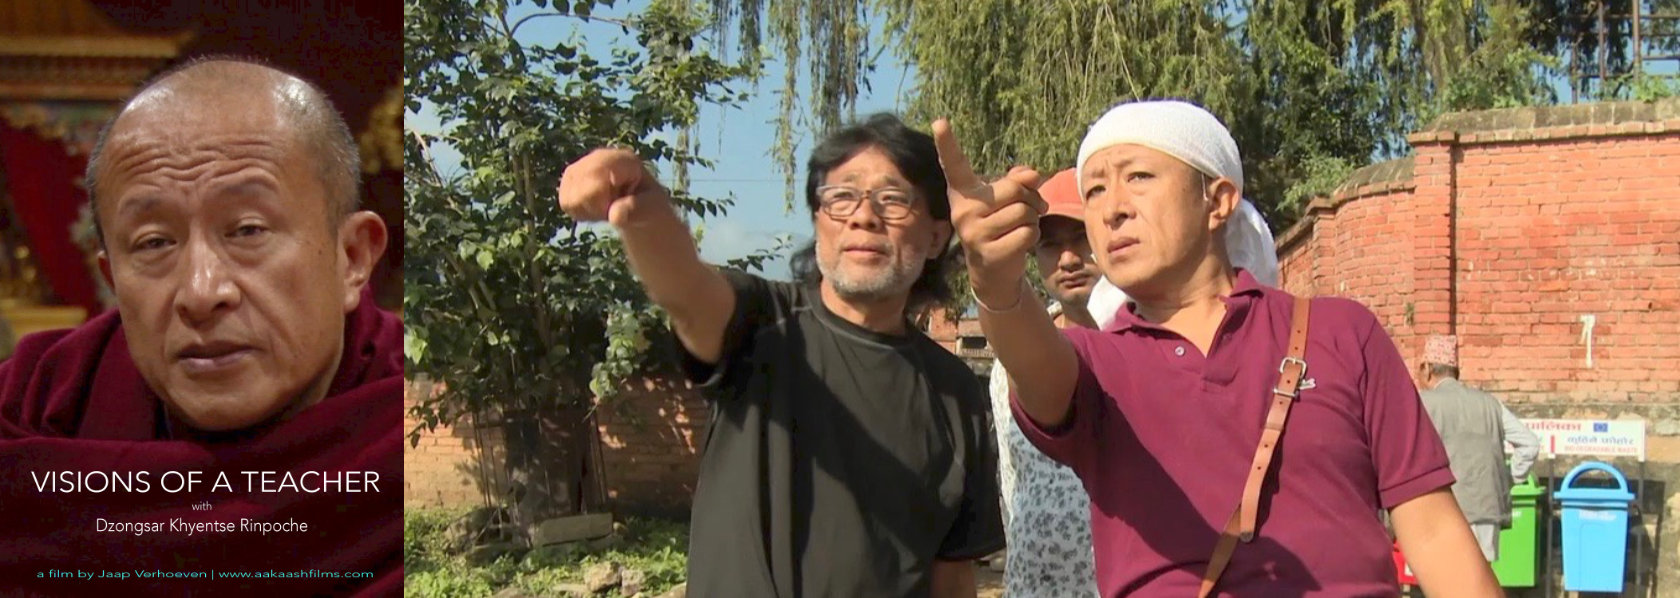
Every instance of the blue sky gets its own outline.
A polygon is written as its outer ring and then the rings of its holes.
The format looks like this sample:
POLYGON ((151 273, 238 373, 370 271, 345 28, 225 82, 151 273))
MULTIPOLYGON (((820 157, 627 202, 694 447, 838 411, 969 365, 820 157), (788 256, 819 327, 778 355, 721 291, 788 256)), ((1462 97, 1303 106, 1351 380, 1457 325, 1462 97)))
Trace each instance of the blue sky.
MULTIPOLYGON (((778 171, 769 153, 775 139, 774 119, 779 108, 779 92, 786 65, 776 60, 767 65, 752 98, 746 103, 726 109, 713 105, 703 105, 695 132, 702 156, 715 162, 712 168, 690 169, 690 191, 702 197, 735 199, 735 205, 724 215, 696 222, 704 229, 701 252, 707 261, 718 262, 775 246, 777 236, 788 235, 797 243, 810 239, 811 222, 800 201, 788 212, 784 174, 778 171)), ((614 46, 634 47, 635 41, 614 24, 564 17, 535 19, 518 29, 522 42, 538 44, 582 40, 590 55, 607 57, 614 46)), ((881 111, 903 111, 908 101, 914 76, 893 52, 883 52, 870 79, 877 82, 873 90, 863 90, 856 109, 859 116, 881 111)), ((595 16, 622 19, 639 12, 648 3, 638 0, 596 9, 595 16)), ((407 114, 407 126, 431 133, 441 129, 437 118, 430 110, 407 114)), ((812 148, 814 134, 806 127, 796 131, 796 153, 800 167, 812 148)), ((443 147, 434 153, 440 167, 447 172, 458 168, 460 156, 443 147)), ((785 259, 766 264, 766 274, 775 279, 789 277, 785 259)), ((510 10, 510 22, 533 11, 534 7, 524 6, 510 10)), ((803 186, 803 177, 795 177, 796 187, 803 186)), ((872 40, 884 39, 877 30, 872 40)), ((802 99, 799 110, 807 109, 802 99)))

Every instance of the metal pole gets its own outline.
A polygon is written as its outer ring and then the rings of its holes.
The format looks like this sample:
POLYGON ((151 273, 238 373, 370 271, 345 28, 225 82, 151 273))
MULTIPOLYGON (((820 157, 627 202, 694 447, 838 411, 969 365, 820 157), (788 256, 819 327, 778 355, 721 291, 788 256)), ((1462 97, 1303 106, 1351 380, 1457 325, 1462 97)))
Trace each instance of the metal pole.
POLYGON ((1578 89, 1580 80, 1578 75, 1579 51, 1579 37, 1577 36, 1571 40, 1570 47, 1568 77, 1570 92, 1570 104, 1578 103, 1578 89))
POLYGON ((1552 571, 1554 560, 1554 552, 1551 540, 1551 531, 1553 515, 1553 504, 1551 491, 1555 470, 1555 457, 1547 454, 1546 483, 1547 491, 1542 494, 1545 503, 1544 514, 1540 519, 1542 542, 1545 548, 1545 566, 1542 573, 1543 581, 1543 590, 1542 595, 1546 598, 1552 598, 1552 571))
MULTIPOLYGON (((1632 538, 1635 542, 1633 563, 1635 568, 1634 574, 1635 586, 1638 590, 1638 595, 1644 595, 1649 594, 1645 585, 1647 580, 1644 574, 1643 561, 1643 540, 1645 527, 1644 490, 1646 474, 1646 460, 1641 456, 1639 463, 1639 473, 1638 488, 1635 492, 1634 504, 1638 510, 1639 520, 1638 533, 1632 538)), ((1638 5, 1640 0, 1635 0, 1634 5, 1638 5)))
MULTIPOLYGON (((1642 9, 1643 0, 1631 0, 1632 9, 1631 27, 1632 33, 1633 65, 1633 72, 1636 81, 1642 78, 1642 53, 1641 31, 1642 9)), ((1643 460, 1641 466, 1643 467, 1643 460)))
POLYGON ((1609 84, 1608 51, 1608 30, 1606 18, 1606 4, 1605 0, 1600 0, 1596 3, 1597 9, 1597 19, 1598 45, 1597 50, 1598 58, 1599 100, 1603 100, 1608 96, 1609 84))

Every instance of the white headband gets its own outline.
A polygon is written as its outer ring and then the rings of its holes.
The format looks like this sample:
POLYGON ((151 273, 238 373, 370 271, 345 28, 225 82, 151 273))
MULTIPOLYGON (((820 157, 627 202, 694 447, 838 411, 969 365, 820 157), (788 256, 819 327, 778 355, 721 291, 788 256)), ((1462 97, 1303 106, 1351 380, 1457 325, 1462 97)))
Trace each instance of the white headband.
MULTIPOLYGON (((1137 144, 1165 153, 1212 177, 1223 177, 1232 181, 1240 193, 1244 184, 1240 155, 1236 143, 1225 126, 1213 115, 1201 107, 1183 101, 1139 101, 1120 104, 1112 108, 1094 123, 1081 143, 1078 154, 1079 181, 1083 182, 1083 166, 1092 155, 1103 149, 1120 144, 1137 144)), ((1280 278, 1274 238, 1261 213, 1248 200, 1241 200, 1237 213, 1226 223, 1224 232, 1227 252, 1232 265, 1250 272, 1261 285, 1276 287, 1280 278)), ((1108 326, 1129 298, 1105 277, 1096 283, 1086 307, 1100 328, 1108 326)))
POLYGON ((1122 103, 1110 109, 1090 127, 1079 148, 1077 160, 1078 180, 1083 184, 1083 166, 1092 155, 1103 149, 1120 144, 1137 144, 1168 154, 1210 176, 1227 178, 1236 185, 1240 194, 1245 183, 1238 147, 1226 127, 1213 115, 1201 107, 1183 101, 1167 100, 1122 103))

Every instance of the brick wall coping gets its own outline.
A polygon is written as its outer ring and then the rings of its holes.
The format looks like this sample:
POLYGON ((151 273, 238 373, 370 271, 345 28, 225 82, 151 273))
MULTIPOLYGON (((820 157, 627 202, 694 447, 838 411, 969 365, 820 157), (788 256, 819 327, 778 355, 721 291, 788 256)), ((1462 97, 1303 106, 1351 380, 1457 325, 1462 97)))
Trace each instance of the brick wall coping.
POLYGON ((1341 205, 1358 198, 1414 188, 1413 175, 1415 159, 1411 156, 1405 156, 1366 166, 1356 170, 1328 196, 1316 198, 1309 203, 1302 218, 1276 238, 1275 245, 1280 253, 1285 251, 1310 232, 1319 213, 1337 210, 1341 205))
POLYGON ((1569 138, 1607 137, 1672 133, 1680 132, 1680 98, 1668 98, 1652 102, 1626 101, 1553 106, 1538 106, 1450 113, 1441 116, 1429 125, 1406 138, 1412 144, 1456 143, 1462 145, 1520 142, 1569 138))
MULTIPOLYGON (((1652 102, 1629 101, 1553 106, 1537 106, 1447 113, 1424 128, 1407 136, 1411 145, 1440 144, 1475 145, 1580 138, 1680 134, 1680 98, 1668 98, 1652 102)), ((1311 231, 1319 213, 1336 210, 1347 202, 1364 197, 1412 189, 1413 157, 1407 156, 1360 168, 1328 196, 1312 200, 1301 220, 1277 237, 1276 246, 1279 252, 1286 252, 1311 231)))

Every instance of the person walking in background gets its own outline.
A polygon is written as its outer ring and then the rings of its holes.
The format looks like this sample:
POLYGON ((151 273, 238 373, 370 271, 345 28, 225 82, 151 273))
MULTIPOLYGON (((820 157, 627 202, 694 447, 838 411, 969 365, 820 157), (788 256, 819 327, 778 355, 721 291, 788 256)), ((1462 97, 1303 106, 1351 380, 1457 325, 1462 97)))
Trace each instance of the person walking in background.
POLYGON ((1540 439, 1493 396, 1464 384, 1459 379, 1456 336, 1435 335, 1427 339, 1423 358, 1417 369, 1421 398, 1434 426, 1446 447, 1452 471, 1457 480, 1452 492, 1470 525, 1485 558, 1490 562, 1498 560, 1498 532, 1511 524, 1511 486, 1525 479, 1540 449, 1540 439), (1516 449, 1506 465, 1504 443, 1509 443, 1516 449))

